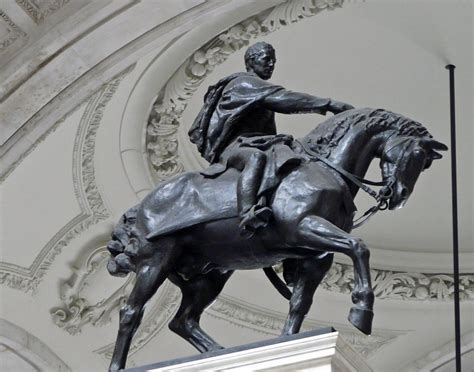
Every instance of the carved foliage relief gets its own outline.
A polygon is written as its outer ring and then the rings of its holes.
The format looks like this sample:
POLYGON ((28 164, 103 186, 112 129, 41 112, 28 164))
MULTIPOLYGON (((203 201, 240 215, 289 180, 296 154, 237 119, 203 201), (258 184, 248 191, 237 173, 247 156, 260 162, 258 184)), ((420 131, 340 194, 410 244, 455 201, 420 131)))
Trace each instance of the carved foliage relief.
POLYGON ((130 276, 124 281, 120 281, 121 285, 111 295, 105 296, 100 296, 94 303, 90 303, 97 292, 97 287, 103 287, 102 293, 108 293, 117 281, 112 281, 106 270, 106 264, 110 254, 105 247, 101 247, 94 250, 84 259, 79 259, 73 268, 71 277, 64 283, 60 286, 60 297, 62 305, 51 310, 53 321, 57 326, 65 329, 68 333, 73 334, 79 333, 85 324, 90 323, 94 326, 100 326, 106 324, 111 321, 111 313, 115 310, 124 305, 132 286, 134 282, 134 277, 130 276), (102 284, 111 284, 104 287, 102 284))
MULTIPOLYGON (((452 275, 444 274, 431 274, 389 271, 373 269, 371 273, 374 291, 376 296, 381 299, 412 300, 451 300, 454 296, 454 279, 452 275)), ((354 286, 353 277, 353 267, 350 265, 335 263, 331 268, 322 284, 322 288, 332 291, 350 294, 354 286)), ((462 274, 460 277, 460 296, 461 300, 474 300, 474 274, 462 274)))

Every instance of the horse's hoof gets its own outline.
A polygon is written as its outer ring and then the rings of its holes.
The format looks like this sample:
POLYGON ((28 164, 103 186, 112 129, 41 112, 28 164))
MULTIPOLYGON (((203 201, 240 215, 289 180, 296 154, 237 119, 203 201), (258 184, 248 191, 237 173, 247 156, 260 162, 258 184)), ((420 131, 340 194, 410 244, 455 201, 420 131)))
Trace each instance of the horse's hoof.
POLYGON ((110 365, 108 371, 109 372, 117 372, 123 369, 121 368, 117 365, 113 364, 114 365, 110 365))
POLYGON ((214 345, 214 346, 209 348, 208 352, 213 352, 225 349, 223 346, 219 345, 214 345))
POLYGON ((373 311, 369 309, 364 309, 356 307, 352 307, 349 314, 348 319, 354 326, 366 335, 370 335, 372 330, 372 322, 374 315, 373 311))

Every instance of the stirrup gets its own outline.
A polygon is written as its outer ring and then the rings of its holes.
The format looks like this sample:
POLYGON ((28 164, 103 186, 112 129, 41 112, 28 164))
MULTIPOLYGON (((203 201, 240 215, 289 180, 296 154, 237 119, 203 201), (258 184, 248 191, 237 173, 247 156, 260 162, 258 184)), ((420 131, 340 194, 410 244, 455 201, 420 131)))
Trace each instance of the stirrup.
POLYGON ((270 220, 273 215, 272 209, 268 207, 263 207, 258 205, 254 205, 249 211, 243 214, 239 227, 241 231, 241 235, 247 238, 250 238, 256 233, 258 229, 263 228, 267 226, 270 220))

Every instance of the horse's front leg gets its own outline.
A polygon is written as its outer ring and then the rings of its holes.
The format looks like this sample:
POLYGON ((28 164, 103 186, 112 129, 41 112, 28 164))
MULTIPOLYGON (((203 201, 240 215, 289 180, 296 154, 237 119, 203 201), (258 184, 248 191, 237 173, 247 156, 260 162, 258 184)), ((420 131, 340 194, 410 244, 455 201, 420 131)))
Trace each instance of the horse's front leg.
POLYGON ((125 368, 127 356, 133 336, 141 322, 146 302, 154 295, 159 287, 167 277, 174 262, 175 252, 172 251, 172 246, 157 250, 153 257, 147 259, 138 265, 136 281, 126 304, 120 311, 119 329, 109 371, 116 371, 125 368))
MULTIPOLYGON (((290 302, 290 310, 281 335, 288 335, 295 334, 299 332, 304 319, 312 305, 314 293, 332 264, 333 258, 333 254, 327 254, 325 257, 313 259, 313 258, 298 260, 294 272, 291 274, 294 276, 293 283, 293 290, 290 302)), ((285 263, 284 268, 285 271, 285 263)))
POLYGON ((323 218, 316 216, 307 216, 301 220, 295 232, 294 239, 297 246, 313 249, 344 253, 352 259, 354 267, 355 288, 352 293, 352 301, 356 306, 352 307, 348 319, 353 325, 365 334, 370 334, 372 325, 374 296, 371 284, 369 261, 370 253, 364 242, 360 239, 352 236, 323 218))

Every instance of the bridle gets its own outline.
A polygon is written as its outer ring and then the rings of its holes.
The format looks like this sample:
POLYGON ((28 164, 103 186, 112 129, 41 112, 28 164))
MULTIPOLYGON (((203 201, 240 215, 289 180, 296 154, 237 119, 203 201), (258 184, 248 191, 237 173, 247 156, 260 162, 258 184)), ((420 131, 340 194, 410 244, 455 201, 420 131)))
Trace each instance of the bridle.
POLYGON ((375 214, 379 211, 382 211, 388 209, 388 202, 393 194, 393 187, 396 181, 396 176, 398 172, 398 165, 410 144, 408 141, 412 139, 406 138, 394 145, 385 151, 386 154, 403 143, 404 145, 403 149, 398 156, 393 169, 388 176, 386 174, 386 180, 377 182, 368 180, 353 174, 343 169, 326 158, 312 150, 308 142, 304 140, 296 140, 309 157, 322 162, 326 165, 334 170, 353 183, 376 200, 377 204, 368 209, 363 215, 353 221, 353 229, 360 227, 364 224, 375 214), (378 186, 383 186, 378 193, 367 185, 378 186))

